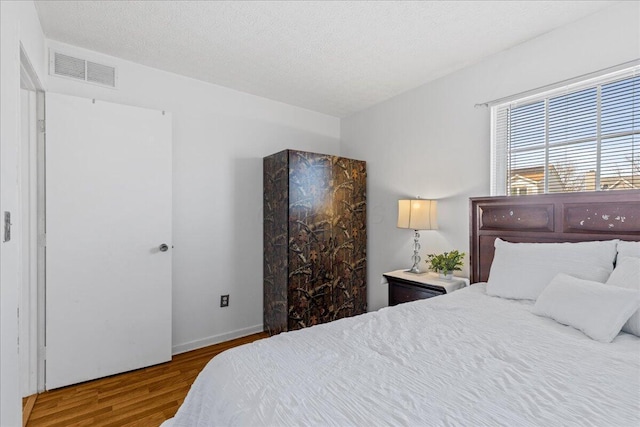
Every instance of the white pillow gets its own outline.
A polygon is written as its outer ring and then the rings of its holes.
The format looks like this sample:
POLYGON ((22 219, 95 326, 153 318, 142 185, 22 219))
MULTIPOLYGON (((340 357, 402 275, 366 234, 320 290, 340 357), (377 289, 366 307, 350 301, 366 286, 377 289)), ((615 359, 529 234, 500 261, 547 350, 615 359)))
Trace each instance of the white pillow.
MULTIPOLYGON (((640 290, 640 257, 632 257, 626 256, 620 257, 619 254, 615 269, 605 284, 612 285, 630 289, 640 290)), ((640 337, 640 309, 631 316, 627 322, 623 325, 622 330, 640 337)))
POLYGON ((622 257, 627 256, 640 258, 640 242, 630 241, 619 241, 617 250, 618 252, 618 257, 622 257))
POLYGON ((581 242, 577 243, 510 243, 496 238, 494 259, 491 267, 486 290, 489 295, 515 299, 526 299, 535 300, 549 282, 559 273, 565 273, 580 278, 604 283, 613 270, 613 263, 616 256, 616 245, 619 240, 581 242))
POLYGON ((551 318, 560 323, 571 326, 583 332, 592 339, 603 342, 611 342, 619 333, 623 325, 640 306, 640 291, 611 286, 601 283, 579 279, 562 273, 556 276, 540 295, 533 308, 534 314, 551 318))

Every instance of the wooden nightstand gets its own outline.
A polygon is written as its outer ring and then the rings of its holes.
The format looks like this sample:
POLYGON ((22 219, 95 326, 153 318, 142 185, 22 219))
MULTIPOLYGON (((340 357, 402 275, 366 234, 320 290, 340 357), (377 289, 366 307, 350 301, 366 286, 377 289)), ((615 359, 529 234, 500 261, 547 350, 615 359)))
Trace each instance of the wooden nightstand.
POLYGON ((382 274, 388 283, 388 287, 389 306, 421 299, 429 298, 451 292, 469 285, 469 279, 458 277, 454 277, 450 280, 440 278, 438 274, 430 272, 418 274, 407 273, 403 269, 382 274))

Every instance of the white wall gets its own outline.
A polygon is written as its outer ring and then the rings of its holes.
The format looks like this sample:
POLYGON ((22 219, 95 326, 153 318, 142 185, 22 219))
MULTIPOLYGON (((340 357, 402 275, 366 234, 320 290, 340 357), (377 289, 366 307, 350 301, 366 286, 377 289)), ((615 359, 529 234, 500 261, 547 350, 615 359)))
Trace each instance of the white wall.
MULTIPOLYGON (((380 284, 381 274, 386 271, 409 267, 412 250, 412 231, 396 229, 397 199, 418 196, 439 199, 439 231, 422 231, 422 255, 454 249, 469 251, 468 197, 489 195, 490 143, 490 112, 488 108, 474 108, 474 104, 515 94, 613 66, 640 57, 640 2, 621 2, 596 14, 517 46, 460 71, 427 84, 342 120, 341 125, 342 155, 368 161, 368 237, 369 310, 374 310, 387 305, 387 287, 380 284)), ((463 274, 468 276, 468 256, 463 274)))
MULTIPOLYGON (((17 2, 1 1, 0 6, 0 103, 0 213, 11 210, 13 221, 17 226, 20 219, 19 163, 20 157, 20 44, 43 84, 45 80, 44 69, 44 38, 33 2, 17 2)), ((0 416, 0 426, 11 427, 21 425, 21 396, 19 384, 18 361, 18 326, 17 311, 20 301, 20 284, 19 279, 21 239, 20 233, 15 233, 10 242, 0 243, 0 416)))
POLYGON ((119 89, 112 90, 51 76, 49 80, 50 91, 169 111, 173 113, 174 177, 173 326, 173 351, 178 352, 262 330, 262 157, 287 148, 335 154, 339 154, 339 119, 206 83, 51 41, 49 47, 118 67, 119 89), (230 294, 230 307, 219 308, 220 294, 230 294))

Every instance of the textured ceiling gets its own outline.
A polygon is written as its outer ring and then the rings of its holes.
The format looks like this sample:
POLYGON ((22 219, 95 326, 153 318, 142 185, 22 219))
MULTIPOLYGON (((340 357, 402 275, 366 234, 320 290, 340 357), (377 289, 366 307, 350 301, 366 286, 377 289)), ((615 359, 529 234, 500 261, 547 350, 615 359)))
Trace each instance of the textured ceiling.
POLYGON ((37 1, 36 5, 45 34, 49 38, 179 74, 339 117, 344 117, 527 40, 581 18, 614 3, 609 1, 427 1, 420 2, 324 1, 286 2, 126 1, 37 1))

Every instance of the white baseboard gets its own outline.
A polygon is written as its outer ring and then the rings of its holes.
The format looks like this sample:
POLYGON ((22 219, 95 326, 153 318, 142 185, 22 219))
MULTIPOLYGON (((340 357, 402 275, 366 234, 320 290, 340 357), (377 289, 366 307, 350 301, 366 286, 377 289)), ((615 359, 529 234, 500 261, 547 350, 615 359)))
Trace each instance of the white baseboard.
POLYGON ((261 324, 221 334, 212 336, 202 339, 176 345, 172 347, 172 355, 175 355, 205 347, 211 345, 216 344, 234 339, 261 332, 263 332, 263 325, 261 324))

